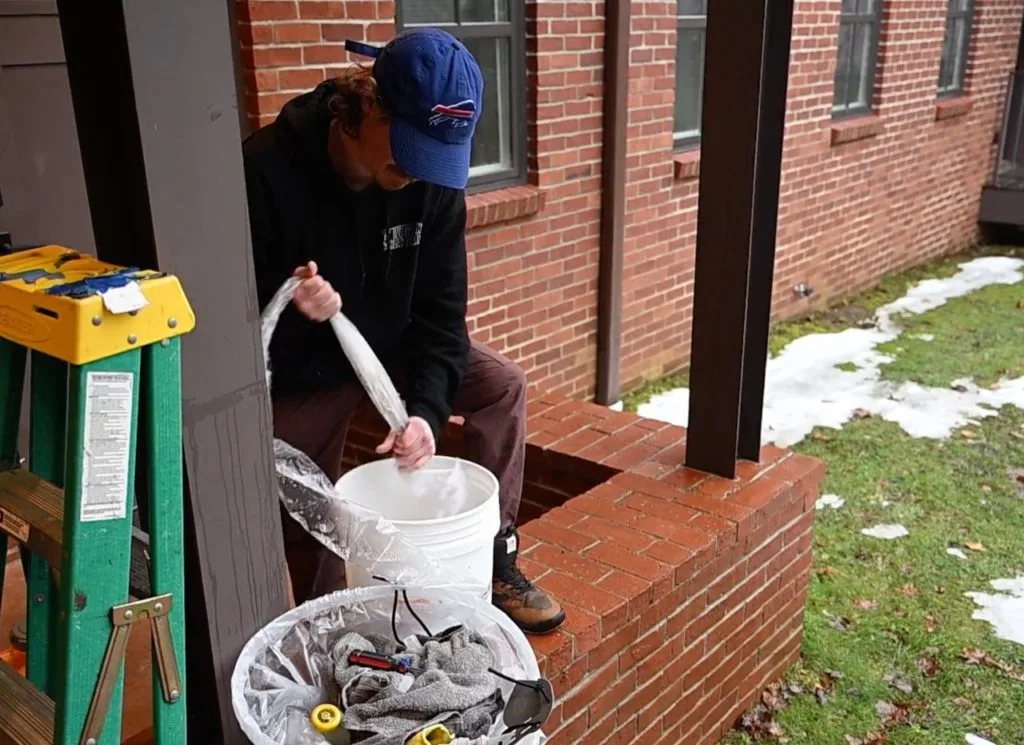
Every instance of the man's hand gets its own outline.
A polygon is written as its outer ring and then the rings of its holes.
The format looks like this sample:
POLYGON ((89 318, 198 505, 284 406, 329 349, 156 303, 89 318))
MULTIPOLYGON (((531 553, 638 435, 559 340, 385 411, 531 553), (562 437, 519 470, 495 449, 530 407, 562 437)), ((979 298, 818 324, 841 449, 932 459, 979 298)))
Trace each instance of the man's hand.
POLYGON ((435 443, 432 431, 428 423, 420 417, 411 417, 405 429, 399 433, 392 432, 376 450, 377 454, 383 454, 393 451, 399 466, 406 469, 415 470, 426 464, 435 453, 435 443))
POLYGON ((327 320, 340 310, 342 303, 340 296, 333 288, 330 283, 318 274, 318 268, 315 262, 311 261, 296 269, 292 275, 302 280, 296 289, 293 298, 293 302, 301 313, 314 322, 322 322, 327 320))

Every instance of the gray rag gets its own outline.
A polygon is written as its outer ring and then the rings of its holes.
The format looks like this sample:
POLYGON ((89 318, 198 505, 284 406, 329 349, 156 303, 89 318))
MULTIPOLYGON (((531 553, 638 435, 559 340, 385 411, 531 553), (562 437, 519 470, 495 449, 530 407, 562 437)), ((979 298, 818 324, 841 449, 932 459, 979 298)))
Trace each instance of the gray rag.
MULTIPOLYGON (((421 671, 409 685, 409 676, 394 672, 384 672, 348 665, 347 654, 354 649, 369 651, 372 644, 355 634, 346 635, 335 647, 335 680, 347 699, 344 715, 346 729, 354 733, 370 733, 369 737, 357 740, 362 745, 400 745, 415 733, 432 724, 442 723, 457 737, 478 738, 487 734, 505 704, 495 677, 488 670, 494 663, 494 658, 482 635, 463 628, 444 641, 428 641, 422 648, 403 652, 402 656, 410 659, 413 668, 421 671)), ((380 651, 393 654, 393 649, 380 651)))

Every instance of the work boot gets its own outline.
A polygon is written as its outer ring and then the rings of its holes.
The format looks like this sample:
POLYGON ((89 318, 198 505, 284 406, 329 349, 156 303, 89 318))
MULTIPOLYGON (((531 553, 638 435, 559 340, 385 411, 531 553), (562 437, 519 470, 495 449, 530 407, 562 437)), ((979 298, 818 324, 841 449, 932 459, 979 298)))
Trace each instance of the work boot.
POLYGON ((526 633, 544 634, 556 630, 565 621, 565 614, 558 602, 534 585, 525 577, 517 566, 518 546, 518 537, 514 528, 509 528, 495 538, 492 592, 492 602, 514 621, 516 625, 526 633))

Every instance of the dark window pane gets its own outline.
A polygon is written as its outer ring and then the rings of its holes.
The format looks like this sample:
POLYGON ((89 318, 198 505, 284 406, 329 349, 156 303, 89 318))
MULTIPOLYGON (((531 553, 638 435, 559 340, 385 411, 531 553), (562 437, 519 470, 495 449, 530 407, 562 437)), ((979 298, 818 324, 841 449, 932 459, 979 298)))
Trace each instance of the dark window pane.
POLYGON ((676 52, 676 85, 674 111, 674 132, 678 135, 688 137, 699 135, 701 120, 702 89, 704 69, 705 30, 701 29, 679 29, 676 52))
POLYGON ((456 19, 454 0, 401 0, 402 24, 429 24, 454 23, 456 19))
POLYGON ((854 81, 854 88, 849 92, 852 96, 851 105, 858 107, 866 107, 869 103, 871 79, 873 71, 873 63, 871 51, 873 28, 871 24, 860 24, 855 28, 854 35, 853 67, 854 81))
POLYGON ((463 40, 466 46, 476 58, 483 74, 485 82, 482 114, 475 133, 471 164, 474 175, 512 167, 512 153, 510 125, 511 119, 510 70, 510 51, 508 39, 491 39, 481 38, 463 40))
POLYGON ((678 0, 677 16, 699 16, 706 15, 707 4, 706 0, 678 0))
POLYGON ((840 29, 835 80, 835 87, 834 102, 836 110, 841 110, 847 107, 851 95, 850 91, 851 71, 851 58, 853 51, 853 27, 849 24, 841 24, 840 29))
POLYGON ((873 13, 876 9, 879 0, 858 0, 858 13, 873 13))
POLYGON ((458 0, 460 16, 460 21, 464 23, 481 22, 509 22, 509 0, 458 0))
POLYGON ((954 59, 956 52, 954 43, 955 35, 954 23, 948 22, 946 26, 942 50, 938 87, 940 91, 948 91, 954 86, 954 74, 955 66, 954 59))
POLYGON ((842 0, 841 9, 842 13, 854 13, 858 11, 859 0, 842 0))
POLYGON ((962 12, 967 10, 968 6, 969 0, 950 0, 950 10, 954 12, 962 12))

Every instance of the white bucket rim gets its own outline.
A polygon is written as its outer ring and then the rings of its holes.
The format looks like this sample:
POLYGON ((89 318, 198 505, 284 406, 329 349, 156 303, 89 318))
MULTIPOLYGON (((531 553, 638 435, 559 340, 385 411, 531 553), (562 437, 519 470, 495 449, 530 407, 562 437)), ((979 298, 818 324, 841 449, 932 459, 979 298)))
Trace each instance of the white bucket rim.
MULTIPOLYGON (((416 520, 402 520, 387 518, 388 522, 395 526, 424 526, 439 525, 449 523, 455 518, 474 517, 481 513, 486 512, 490 502, 490 497, 484 502, 469 510, 447 517, 416 520)), ((491 492, 500 500, 500 486, 496 476, 488 469, 473 461, 454 456, 435 455, 432 459, 440 459, 460 462, 484 475, 492 488, 491 492)), ((344 480, 359 469, 370 466, 377 466, 381 463, 394 462, 395 458, 385 458, 360 464, 349 470, 334 483, 335 494, 339 494, 339 488, 344 480)), ((372 505, 360 505, 368 509, 372 509, 372 505)))

